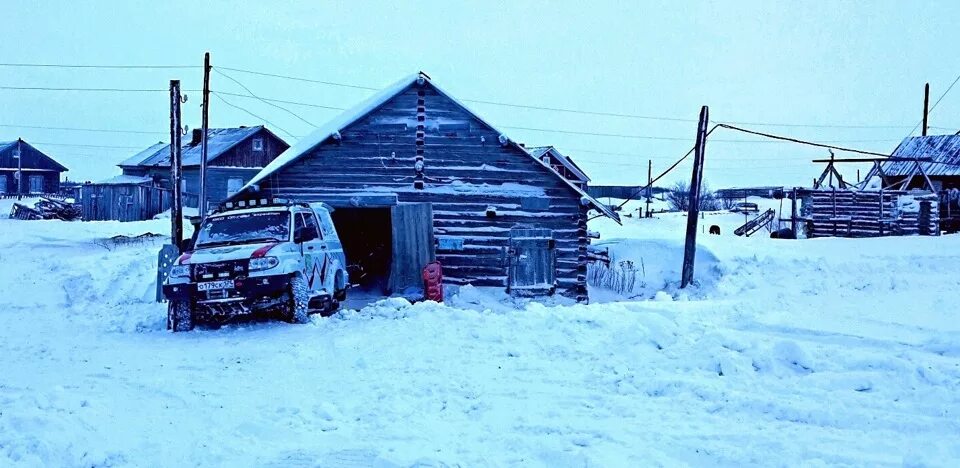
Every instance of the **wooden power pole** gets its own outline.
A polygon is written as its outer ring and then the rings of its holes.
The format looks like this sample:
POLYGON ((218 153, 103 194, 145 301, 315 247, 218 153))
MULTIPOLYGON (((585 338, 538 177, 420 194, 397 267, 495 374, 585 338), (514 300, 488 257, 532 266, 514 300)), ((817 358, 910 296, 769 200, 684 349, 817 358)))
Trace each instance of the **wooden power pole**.
POLYGON ((207 211, 207 184, 206 179, 208 147, 208 129, 209 107, 209 96, 210 90, 209 83, 211 67, 210 64, 210 53, 206 52, 204 58, 204 72, 202 98, 202 122, 200 174, 200 183, 198 209, 201 220, 205 219, 207 211))
POLYGON ((18 198, 17 196, 18 201, 22 200, 24 179, 23 175, 22 164, 23 157, 22 150, 22 138, 18 138, 17 142, 16 155, 18 162, 18 170, 16 176, 17 182, 18 198))
POLYGON ((182 175, 181 146, 181 96, 179 80, 170 80, 170 126, 171 142, 170 146, 172 194, 171 201, 171 244, 180 252, 183 228, 181 183, 182 175))
POLYGON ((646 217, 652 217, 650 213, 650 209, 652 194, 652 160, 648 160, 648 178, 646 204, 646 217))
POLYGON ((702 183, 704 158, 709 112, 707 106, 703 106, 700 114, 694 153, 694 163, 689 190, 689 203, 683 265, 682 266, 681 288, 684 288, 693 282, 695 253, 696 249, 696 241, 700 196, 700 191, 702 183))
POLYGON ((929 83, 925 83, 924 98, 923 118, 922 123, 922 136, 927 136, 928 130, 928 123, 929 101, 929 94, 930 88, 929 83))

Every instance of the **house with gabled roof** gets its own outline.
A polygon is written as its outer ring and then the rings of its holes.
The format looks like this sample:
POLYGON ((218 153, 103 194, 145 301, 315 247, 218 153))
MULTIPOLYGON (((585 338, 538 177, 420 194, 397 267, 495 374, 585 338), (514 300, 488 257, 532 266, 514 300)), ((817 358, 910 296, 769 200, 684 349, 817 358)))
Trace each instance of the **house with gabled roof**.
POLYGON ((531 155, 547 164, 556 172, 563 177, 573 182, 583 190, 586 190, 590 179, 578 165, 570 157, 563 154, 553 146, 542 146, 540 147, 529 147, 527 148, 531 155))
POLYGON ((617 214, 586 193, 577 182, 566 178, 454 98, 423 72, 404 78, 339 115, 283 153, 248 182, 231 200, 253 197, 284 197, 309 202, 324 202, 336 208, 332 215, 350 267, 351 281, 358 287, 390 294, 404 294, 422 287, 422 268, 432 261, 440 262, 445 284, 500 287, 515 295, 550 295, 556 293, 581 301, 588 301, 586 279, 589 238, 586 225, 591 216, 607 216, 619 222, 617 214))
MULTIPOLYGON (((262 169, 290 146, 264 126, 242 126, 237 128, 208 128, 207 177, 208 206, 213 206, 237 191, 262 169)), ((170 145, 161 142, 151 146, 119 163, 123 175, 152 178, 159 186, 170 189, 170 145)), ((192 133, 192 138, 184 140, 181 147, 183 174, 181 186, 186 206, 196 207, 199 200, 201 148, 202 131, 195 129, 192 133)))
POLYGON ((0 195, 29 194, 43 194, 58 193, 62 172, 66 172, 68 169, 48 155, 22 140, 0 142, 0 195))

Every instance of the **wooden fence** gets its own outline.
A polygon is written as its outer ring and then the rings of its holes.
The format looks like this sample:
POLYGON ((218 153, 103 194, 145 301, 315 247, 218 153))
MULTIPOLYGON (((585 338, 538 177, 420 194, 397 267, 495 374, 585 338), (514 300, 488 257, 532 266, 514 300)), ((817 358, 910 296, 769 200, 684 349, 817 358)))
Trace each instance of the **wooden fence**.
POLYGON ((925 191, 900 191, 888 190, 864 191, 833 189, 798 190, 797 195, 802 202, 801 208, 800 227, 808 237, 865 237, 915 235, 940 235, 939 195, 925 191))

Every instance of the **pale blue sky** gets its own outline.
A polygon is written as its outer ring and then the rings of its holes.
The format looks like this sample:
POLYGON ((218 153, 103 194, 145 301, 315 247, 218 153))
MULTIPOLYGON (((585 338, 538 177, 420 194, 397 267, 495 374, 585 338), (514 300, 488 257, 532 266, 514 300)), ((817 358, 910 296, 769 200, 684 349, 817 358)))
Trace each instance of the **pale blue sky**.
MULTIPOLYGON (((890 125, 896 128, 852 128, 752 127, 766 131, 889 153, 920 119, 923 83, 930 81, 935 100, 960 73, 956 50, 960 40, 960 2, 600 2, 584 7, 581 2, 341 2, 211 2, 199 7, 188 1, 144 2, 7 2, 0 43, 1 62, 108 64, 201 64, 203 51, 210 51, 216 65, 379 87, 421 68, 459 98, 687 119, 695 119, 702 104, 710 105, 712 120, 803 124, 890 125)), ((97 180, 119 172, 113 165, 137 150, 49 145, 60 144, 144 147, 158 140, 167 141, 168 113, 166 94, 104 94, 0 90, 0 124, 157 131, 157 135, 77 132, 0 127, 0 141, 23 136, 71 168, 70 178, 97 180)), ((646 159, 653 159, 655 172, 683 154, 692 144, 696 123, 590 116, 467 104, 494 125, 644 136, 669 139, 614 138, 504 129, 514 139, 531 145, 554 144, 575 158, 598 183, 637 183, 646 180, 646 159)), ((808 184, 820 171, 808 160, 827 155, 826 151, 776 143, 721 142, 754 138, 718 130, 707 147, 706 178, 711 185, 808 184)), ((187 90, 200 87, 201 70, 70 70, 0 68, 0 86, 166 88, 169 78, 181 78, 187 90)), ((232 73, 260 96, 341 107, 360 101, 371 92, 232 73)), ((230 100, 300 136, 311 127, 282 111, 248 99, 230 100)), ((930 125, 960 130, 960 84, 932 114, 930 125)), ((253 125, 259 121, 214 99, 211 108, 211 126, 253 125)), ((290 105, 290 109, 318 125, 337 112, 290 105)), ((184 119, 191 127, 199 125, 199 93, 189 93, 184 119)), ((216 90, 243 93, 235 84, 214 74, 211 86, 216 90)), ((684 165, 677 177, 689 178, 689 165, 684 165)))

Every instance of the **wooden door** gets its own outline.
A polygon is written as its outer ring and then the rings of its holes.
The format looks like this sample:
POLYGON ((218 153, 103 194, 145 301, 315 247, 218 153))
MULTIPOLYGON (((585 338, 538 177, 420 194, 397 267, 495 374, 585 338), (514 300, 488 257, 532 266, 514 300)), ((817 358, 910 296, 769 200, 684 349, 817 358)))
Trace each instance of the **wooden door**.
POLYGON ((421 274, 423 268, 435 259, 432 207, 430 203, 408 203, 395 205, 391 209, 392 241, 392 256, 391 271, 388 287, 389 293, 401 293, 408 289, 423 289, 421 274))
POLYGON ((515 295, 550 295, 555 292, 556 264, 555 242, 553 238, 552 230, 536 228, 512 228, 510 235, 508 286, 508 292, 515 295))

